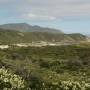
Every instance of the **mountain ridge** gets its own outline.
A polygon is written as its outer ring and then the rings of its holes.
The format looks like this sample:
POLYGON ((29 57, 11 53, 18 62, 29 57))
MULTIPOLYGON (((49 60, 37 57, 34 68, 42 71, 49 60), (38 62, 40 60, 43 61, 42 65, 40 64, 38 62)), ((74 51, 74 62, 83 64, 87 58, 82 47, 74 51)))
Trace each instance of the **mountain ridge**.
POLYGON ((5 29, 18 31, 25 32, 44 32, 57 33, 64 33, 62 31, 55 29, 46 27, 42 27, 37 25, 32 26, 32 25, 25 23, 8 23, 10 24, 6 24, 0 25, 0 28, 5 29))

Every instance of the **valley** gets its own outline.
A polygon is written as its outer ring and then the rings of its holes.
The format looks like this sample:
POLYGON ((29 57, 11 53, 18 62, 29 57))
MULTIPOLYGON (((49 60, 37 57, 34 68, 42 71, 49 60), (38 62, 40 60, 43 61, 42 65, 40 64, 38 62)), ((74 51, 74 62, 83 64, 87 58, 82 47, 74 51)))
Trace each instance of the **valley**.
POLYGON ((87 43, 89 44, 89 43, 88 39, 87 41, 75 42, 53 42, 55 43, 51 42, 46 42, 42 41, 29 43, 24 43, 10 44, 9 45, 7 44, 3 45, 3 44, 0 45, 0 49, 6 49, 12 47, 39 47, 52 46, 61 46, 65 45, 63 46, 70 45, 75 45, 87 43))

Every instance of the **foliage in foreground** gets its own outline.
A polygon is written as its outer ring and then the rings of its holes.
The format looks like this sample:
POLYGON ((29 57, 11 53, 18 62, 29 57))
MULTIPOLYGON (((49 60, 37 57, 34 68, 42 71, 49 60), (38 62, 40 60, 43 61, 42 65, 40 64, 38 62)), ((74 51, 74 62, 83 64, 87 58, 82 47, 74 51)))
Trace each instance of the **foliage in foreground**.
MULTIPOLYGON (((25 81, 22 79, 23 78, 18 75, 12 73, 4 68, 0 68, 0 90, 32 90, 30 88, 26 89, 28 88, 25 88, 25 81)), ((39 84, 38 86, 32 89, 33 90, 90 90, 90 85, 89 84, 84 82, 83 80, 83 82, 71 81, 59 81, 61 82, 56 83, 58 82, 48 83, 49 84, 43 83, 39 84)))
POLYGON ((42 85, 36 87, 30 90, 90 90, 90 86, 89 83, 85 83, 83 80, 83 82, 73 81, 61 81, 58 83, 54 83, 54 81, 51 85, 51 83, 45 84, 46 83, 42 83, 42 85))
MULTIPOLYGON (((33 90, 90 90, 90 85, 89 87, 90 81, 90 46, 82 45, 68 45, 66 46, 55 46, 37 47, 28 47, 24 48, 12 47, 8 49, 2 50, 0 50, 0 68, 3 66, 8 69, 10 69, 14 73, 18 75, 24 79, 27 83, 27 86, 33 90)), ((25 88, 24 89, 20 88, 19 87, 18 89, 16 84, 16 88, 13 90, 29 90, 25 88)), ((2 79, 3 84, 1 86, 5 86, 6 88, 7 82, 5 83, 2 79)), ((10 87, 12 86, 11 83, 8 83, 8 87, 10 87)), ((13 74, 9 71, 6 73, 11 73, 12 76, 13 74)), ((0 90, 3 90, 1 87, 0 88, 0 90)), ((4 69, 5 70, 7 71, 8 70, 4 69)))
POLYGON ((13 74, 4 68, 0 68, 0 90, 20 90, 24 88, 25 86, 25 81, 21 78, 23 77, 18 76, 20 75, 13 74))
MULTIPOLYGON (((63 81, 59 82, 59 84, 53 84, 53 85, 58 87, 56 88, 55 89, 56 90, 90 90, 90 88, 89 84, 84 82, 70 81, 63 81)), ((53 89, 53 90, 54 90, 54 89, 53 89)))

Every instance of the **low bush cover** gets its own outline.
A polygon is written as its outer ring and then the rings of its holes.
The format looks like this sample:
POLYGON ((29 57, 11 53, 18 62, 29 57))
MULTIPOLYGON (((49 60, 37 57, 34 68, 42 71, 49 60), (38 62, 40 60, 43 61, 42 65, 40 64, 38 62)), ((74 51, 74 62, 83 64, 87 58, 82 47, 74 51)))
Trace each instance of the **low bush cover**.
POLYGON ((12 73, 4 68, 0 68, 0 90, 19 90, 25 88, 25 81, 22 79, 23 78, 18 75, 12 73))

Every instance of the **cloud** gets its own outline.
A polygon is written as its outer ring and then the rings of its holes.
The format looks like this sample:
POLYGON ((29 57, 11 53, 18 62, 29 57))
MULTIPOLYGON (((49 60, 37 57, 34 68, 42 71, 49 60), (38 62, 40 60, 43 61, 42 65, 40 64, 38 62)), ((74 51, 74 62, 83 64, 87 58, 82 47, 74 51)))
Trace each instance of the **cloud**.
POLYGON ((27 19, 38 20, 54 20, 66 17, 85 17, 90 16, 90 0, 0 0, 0 10, 6 11, 9 16, 10 19, 10 17, 17 18, 15 17, 20 18, 22 18, 22 16, 27 19))
POLYGON ((53 16, 40 15, 38 15, 31 13, 27 13, 29 14, 25 14, 21 17, 23 18, 31 20, 55 20, 57 18, 53 16))

